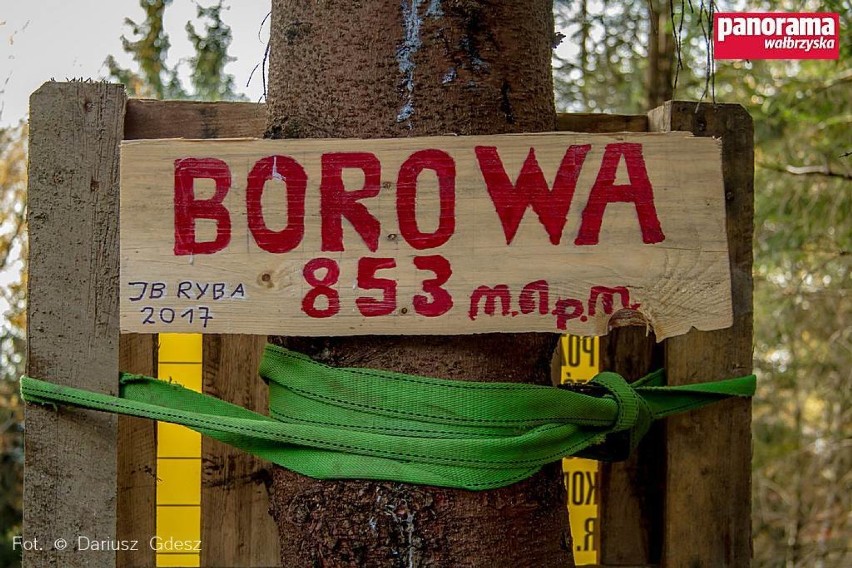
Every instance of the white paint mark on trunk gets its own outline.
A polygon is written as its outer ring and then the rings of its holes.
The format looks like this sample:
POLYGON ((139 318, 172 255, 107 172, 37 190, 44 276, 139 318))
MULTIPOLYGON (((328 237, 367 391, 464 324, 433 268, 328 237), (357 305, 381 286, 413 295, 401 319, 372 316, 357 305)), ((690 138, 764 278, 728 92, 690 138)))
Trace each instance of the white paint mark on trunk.
MULTIPOLYGON (((403 76, 402 85, 405 101, 397 116, 397 123, 409 121, 414 112, 414 76, 416 67, 414 56, 422 45, 420 30, 422 23, 418 10, 424 0, 402 0, 401 6, 403 18, 403 24, 405 33, 403 42, 397 50, 396 58, 399 65, 399 69, 403 76)), ((408 125, 411 128, 410 121, 408 125)))
POLYGON ((441 17, 444 15, 441 4, 441 0, 430 0, 430 3, 427 9, 426 14, 427 16, 435 18, 436 17, 441 17))
POLYGON ((407 542, 407 568, 415 568, 414 556, 416 547, 414 541, 414 514, 409 511, 405 519, 405 526, 407 542))
MULTIPOLYGON (((408 128, 412 127, 410 120, 415 111, 414 99, 415 75, 416 65, 413 58, 422 45, 421 33, 422 19, 418 11, 426 0, 402 0, 401 5, 405 33, 403 43, 398 47, 396 56, 400 71, 403 75, 402 86, 404 97, 404 102, 397 116, 397 123, 408 122, 408 128)), ((441 4, 441 0, 429 0, 425 15, 432 18, 438 18, 444 15, 441 4)))

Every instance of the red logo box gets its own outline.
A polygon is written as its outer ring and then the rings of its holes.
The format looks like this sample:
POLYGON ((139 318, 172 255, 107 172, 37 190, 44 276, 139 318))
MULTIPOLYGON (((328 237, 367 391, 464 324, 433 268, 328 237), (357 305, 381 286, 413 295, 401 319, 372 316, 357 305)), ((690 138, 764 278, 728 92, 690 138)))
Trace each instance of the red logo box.
POLYGON ((714 18, 714 35, 713 39, 714 59, 720 60, 729 59, 839 59, 839 15, 835 13, 715 13, 714 18))

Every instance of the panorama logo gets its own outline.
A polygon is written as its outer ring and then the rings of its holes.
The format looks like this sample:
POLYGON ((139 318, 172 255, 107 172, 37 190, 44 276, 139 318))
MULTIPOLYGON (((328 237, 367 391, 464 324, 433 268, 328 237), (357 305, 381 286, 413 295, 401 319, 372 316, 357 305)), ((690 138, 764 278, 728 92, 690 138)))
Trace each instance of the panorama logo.
POLYGON ((839 59, 839 15, 835 13, 717 13, 714 17, 714 59, 839 59))

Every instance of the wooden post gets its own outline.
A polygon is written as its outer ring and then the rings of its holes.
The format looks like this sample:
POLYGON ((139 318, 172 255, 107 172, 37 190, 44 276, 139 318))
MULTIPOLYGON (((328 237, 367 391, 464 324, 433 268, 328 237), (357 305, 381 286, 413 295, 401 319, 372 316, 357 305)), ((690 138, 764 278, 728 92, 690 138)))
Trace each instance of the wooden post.
MULTIPOLYGON (((229 567, 279 566, 278 529, 269 513, 268 487, 271 482, 271 475, 266 462, 205 436, 202 440, 202 491, 201 495, 202 537, 201 565, 229 567)), ((259 364, 266 340, 265 336, 233 335, 205 335, 203 342, 203 389, 204 393, 267 415, 268 389, 258 375, 259 364)))
MULTIPOLYGON (((126 100, 123 87, 101 83, 48 83, 34 93, 30 101, 29 227, 30 245, 28 321, 28 374, 49 381, 117 395, 119 367, 118 288, 119 261, 118 228, 119 215, 118 156, 126 100)), ((116 416, 61 407, 56 409, 29 405, 26 409, 24 508, 25 538, 38 540, 38 549, 25 552, 25 566, 115 566, 114 551, 78 551, 78 537, 114 540, 116 532, 116 416)))
MULTIPOLYGON (((202 566, 274 566, 278 564, 278 532, 268 512, 267 482, 270 475, 260 460, 205 436, 202 440, 202 491, 201 498, 202 566)), ((177 137, 203 139, 218 138, 260 137, 265 127, 266 109, 264 104, 225 102, 129 100, 124 130, 124 140, 177 137)), ((258 412, 267 413, 266 387, 257 376, 260 353, 265 342, 265 336, 225 335, 209 335, 204 338, 203 392, 258 412)), ((153 503, 132 521, 136 527, 154 525, 156 512, 153 503)), ((153 432, 141 433, 146 447, 155 441, 156 423, 151 421, 153 432)), ((154 562, 122 562, 118 565, 152 565, 154 562)), ((156 468, 156 449, 150 459, 156 468)), ((155 364, 152 370, 143 374, 156 375, 155 364)), ((143 338, 148 336, 132 334, 128 337, 143 338)), ((137 494, 145 491, 136 487, 137 494)))
MULTIPOLYGON (((751 404, 750 400, 734 399, 701 410, 669 418, 667 424, 666 501, 662 565, 700 567, 749 566, 751 559, 751 404)), ((731 264, 734 322, 731 328, 710 332, 695 331, 667 340, 665 362, 670 386, 746 375, 752 372, 753 315, 752 244, 754 211, 753 160, 753 122, 741 105, 712 105, 673 101, 649 112, 649 124, 652 131, 689 131, 698 136, 721 137, 728 240, 731 264)))
MULTIPOLYGON (((662 426, 654 425, 635 453, 626 462, 602 463, 598 494, 600 498, 597 532, 599 560, 602 565, 648 565, 659 563, 662 536, 663 464, 664 440, 662 426)), ((607 336, 601 337, 601 370, 614 371, 633 381, 662 366, 663 348, 645 327, 631 326, 612 330, 607 336)), ((562 114, 557 116, 557 129, 593 133, 616 132, 648 132, 648 117, 644 115, 562 114)))
MULTIPOLYGON (((132 549, 117 551, 117 566, 154 566, 156 557, 155 551, 149 545, 150 539, 156 535, 157 445, 157 421, 127 416, 118 416, 118 465, 117 536, 119 540, 138 541, 139 545, 132 549)), ((120 337, 119 359, 121 371, 153 376, 157 374, 157 346, 158 336, 153 334, 125 334, 120 337)))
MULTIPOLYGON (((626 461, 602 464, 601 472, 599 521, 600 563, 606 566, 638 566, 659 564, 663 526, 663 506, 665 475, 665 446, 664 429, 661 424, 654 424, 637 449, 626 461)), ((617 372, 632 382, 663 366, 663 345, 657 344, 654 335, 642 327, 633 326, 613 330, 601 339, 601 369, 617 372)))

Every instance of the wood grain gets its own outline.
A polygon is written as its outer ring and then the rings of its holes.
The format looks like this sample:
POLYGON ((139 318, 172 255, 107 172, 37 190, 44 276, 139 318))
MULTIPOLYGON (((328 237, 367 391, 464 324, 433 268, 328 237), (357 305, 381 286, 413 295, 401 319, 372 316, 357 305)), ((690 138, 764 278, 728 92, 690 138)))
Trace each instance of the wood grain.
MULTIPOLYGON (((688 414, 670 417, 667 421, 666 504, 662 564, 668 566, 714 567, 749 566, 751 562, 751 402, 739 399, 726 401, 688 414)), ((733 298, 734 322, 731 328, 710 332, 695 331, 667 341, 665 363, 669 384, 677 385, 742 376, 752 372, 753 311, 752 246, 754 211, 753 159, 753 122, 745 109, 738 105, 709 105, 674 101, 649 112, 650 128, 660 131, 677 130, 694 132, 697 136, 721 137, 726 204, 727 235, 729 243, 733 298)))
MULTIPOLYGON (((599 561, 606 566, 633 566, 657 564, 659 560, 663 527, 664 432, 660 425, 654 425, 636 450, 626 462, 601 463, 599 519, 599 561)), ((617 372, 632 381, 662 366, 663 346, 657 342, 653 333, 640 322, 630 322, 630 326, 612 330, 600 340, 601 370, 617 372)), ((583 132, 615 132, 620 131, 645 132, 648 128, 648 117, 643 115, 563 114, 557 116, 557 125, 561 129, 583 132)))
MULTIPOLYGON (((278 566, 278 530, 269 514, 267 487, 269 475, 262 461, 208 438, 202 438, 202 566, 278 566)), ((182 137, 191 138, 233 138, 262 136, 265 126, 266 109, 264 104, 240 103, 205 103, 180 101, 129 100, 125 123, 125 139, 182 137)), ((204 339, 204 357, 203 384, 204 392, 258 412, 267 413, 267 388, 260 380, 250 381, 245 377, 256 377, 260 350, 265 342, 264 337, 208 335, 204 339)))
MULTIPOLYGON (((716 329, 730 325, 729 283, 719 151, 715 141, 682 134, 549 134, 413 138, 401 140, 349 140, 137 141, 122 145, 122 330, 135 332, 282 333, 306 336, 374 334, 427 334, 541 331, 604 335, 613 313, 634 303, 660 339, 696 328, 716 329), (549 235, 534 213, 527 212, 511 243, 484 183, 474 146, 496 146, 508 177, 514 180, 532 147, 546 177, 552 180, 570 145, 590 144, 562 233, 549 235), (307 173, 303 236, 295 249, 275 254, 260 249, 248 227, 244 181, 256 160, 275 155, 295 157, 307 173), (232 182, 224 201, 231 219, 227 247, 212 254, 175 254, 175 162, 191 156, 215 157, 229 164, 232 182), (343 220, 343 252, 328 246, 321 234, 320 202, 321 156, 329 152, 373 151, 381 162, 385 191, 363 202, 382 226, 373 249, 343 220), (654 194, 655 209, 665 233, 663 242, 644 244, 635 204, 612 203, 605 212, 598 245, 575 245, 575 239, 607 145, 621 143, 641 144, 654 194), (433 173, 422 174, 415 205, 399 205, 392 188, 401 165, 413 152, 432 148, 445 150, 455 161, 454 233, 445 244, 421 250, 407 243, 397 215, 399 210, 416 206, 417 221, 433 230, 441 213, 433 173), (302 299, 311 288, 302 273, 307 261, 324 256, 340 265, 340 278, 331 284, 340 299, 340 313, 323 319, 306 316, 302 299), (449 261, 453 275, 445 287, 454 296, 454 308, 436 318, 419 315, 411 299, 422 292, 422 280, 435 277, 431 271, 414 268, 413 256, 440 254, 449 261), (356 297, 380 297, 380 291, 359 289, 357 262, 366 255, 394 259, 396 266, 375 275, 397 282, 395 309, 388 315, 365 317, 356 308, 356 297), (226 283, 226 295, 243 284, 247 299, 213 301, 210 295, 178 299, 179 282, 226 283), (472 295, 479 286, 508 285, 512 308, 486 316, 482 300, 477 314, 472 295), (549 284, 550 302, 545 313, 525 312, 517 300, 525 284, 542 279, 549 284), (596 286, 628 288, 631 300, 616 299, 608 312, 592 300, 596 286), (166 297, 133 301, 143 290, 130 282, 165 282, 166 297), (571 298, 586 312, 559 322, 555 298, 571 298), (205 307, 213 317, 205 326, 195 311, 205 307)), ((262 216, 276 229, 303 221, 289 219, 280 183, 267 182, 262 216)), ((199 221, 199 243, 215 239, 214 221, 199 221)), ((360 172, 351 179, 352 168, 343 174, 349 187, 361 187, 365 180, 360 172)), ((198 180, 199 191, 212 195, 212 179, 198 180)))
MULTIPOLYGON (((157 473, 156 446, 157 421, 127 416, 118 416, 118 464, 117 539, 122 540, 132 540, 140 543, 136 550, 118 551, 117 556, 117 567, 134 567, 153 566, 155 562, 155 551, 148 546, 150 539, 156 535, 156 505, 157 473)), ((119 366, 122 371, 153 376, 157 376, 157 336, 149 334, 125 334, 120 337, 119 348, 119 366)))
MULTIPOLYGON (((30 234, 27 374, 47 381, 117 395, 119 352, 118 302, 119 250, 118 246, 119 198, 118 153, 126 101, 123 87, 101 83, 46 83, 30 98, 29 183, 28 216, 30 234)), ((25 537, 38 538, 44 549, 25 553, 26 566, 115 567, 114 551, 77 551, 77 536, 116 539, 116 416, 62 407, 56 409, 30 405, 26 406, 24 514, 25 537), (59 553, 51 544, 59 537, 70 542, 67 549, 59 553)))
POLYGON ((129 99, 124 129, 125 140, 168 138, 226 138, 259 137, 264 132, 266 117, 266 105, 242 102, 165 101, 142 99, 129 99))
MULTIPOLYGON (((664 522, 665 444, 664 427, 655 423, 626 462, 602 463, 600 495, 600 563, 609 566, 659 564, 664 522)), ((657 343, 654 335, 643 327, 627 327, 614 330, 601 340, 601 370, 617 372, 632 382, 663 366, 663 344, 657 343)))
MULTIPOLYGON (((201 559, 202 566, 241 567, 279 566, 278 530, 269 513, 269 499, 268 490, 271 474, 263 461, 205 436, 202 440, 202 485, 201 500, 203 545, 201 559)), ((203 391, 207 394, 263 414, 268 414, 268 388, 257 373, 266 337, 239 335, 205 335, 203 339, 203 391)))
POLYGON ((640 132, 648 132, 648 117, 644 115, 624 115, 593 113, 564 113, 557 115, 557 130, 590 133, 640 132))

